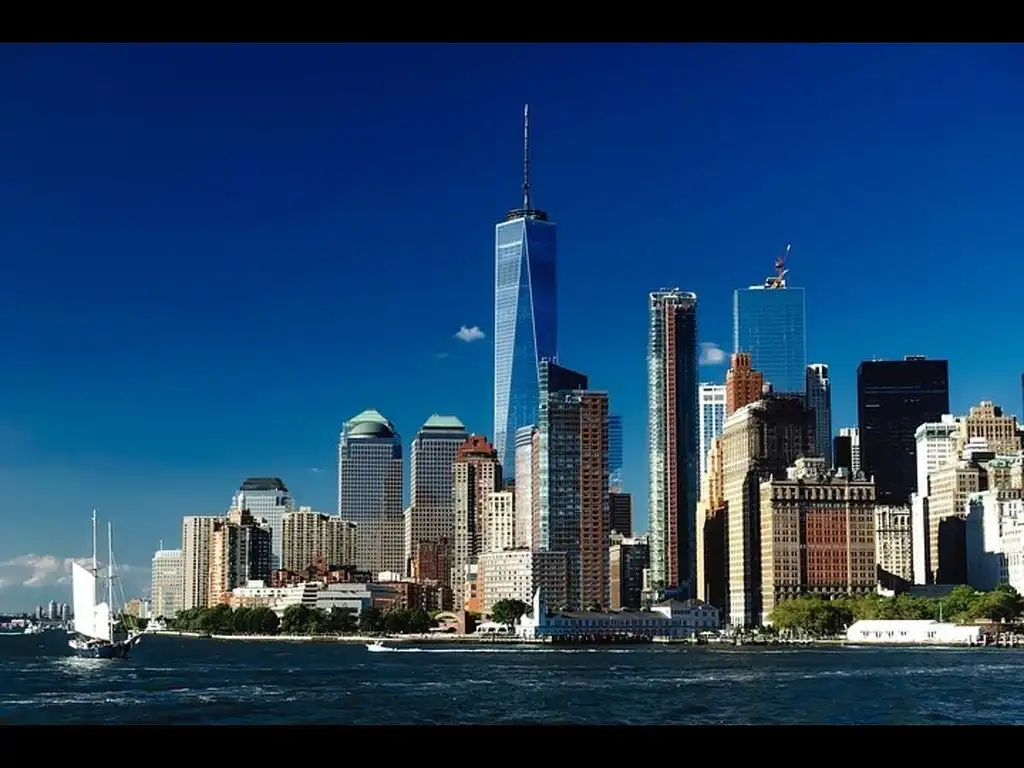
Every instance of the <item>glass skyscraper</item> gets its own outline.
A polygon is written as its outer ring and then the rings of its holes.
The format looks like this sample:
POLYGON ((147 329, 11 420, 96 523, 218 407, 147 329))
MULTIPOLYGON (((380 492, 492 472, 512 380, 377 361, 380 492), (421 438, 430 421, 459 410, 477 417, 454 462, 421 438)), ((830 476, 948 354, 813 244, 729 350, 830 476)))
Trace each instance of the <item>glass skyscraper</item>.
POLYGON ((545 212, 531 208, 529 188, 529 148, 528 119, 524 136, 524 193, 523 208, 511 211, 495 230, 494 419, 494 443, 506 480, 514 476, 515 435, 519 428, 538 423, 539 360, 557 358, 556 243, 556 227, 545 212))
POLYGON ((609 489, 613 491, 621 491, 623 482, 622 474, 623 468, 623 446, 622 423, 620 415, 610 414, 608 418, 609 446, 609 489))
POLYGON ((752 368, 762 374, 765 382, 770 383, 775 393, 805 395, 806 357, 805 296, 803 288, 786 287, 784 279, 770 278, 765 285, 734 290, 733 341, 734 352, 745 352, 751 355, 752 368))
POLYGON ((695 596, 696 564, 696 515, 699 477, 698 436, 699 419, 698 404, 697 295, 672 288, 652 293, 649 298, 648 383, 649 523, 650 581, 653 591, 674 593, 684 598, 695 596))

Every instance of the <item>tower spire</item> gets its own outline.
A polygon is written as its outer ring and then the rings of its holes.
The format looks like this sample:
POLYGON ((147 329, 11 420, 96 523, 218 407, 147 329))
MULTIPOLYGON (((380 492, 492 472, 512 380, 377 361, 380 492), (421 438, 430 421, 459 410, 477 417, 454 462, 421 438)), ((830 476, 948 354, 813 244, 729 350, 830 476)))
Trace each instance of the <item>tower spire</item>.
POLYGON ((530 163, 529 126, 529 108, 527 103, 524 107, 523 157, 523 210, 527 211, 531 210, 530 197, 529 168, 530 163))

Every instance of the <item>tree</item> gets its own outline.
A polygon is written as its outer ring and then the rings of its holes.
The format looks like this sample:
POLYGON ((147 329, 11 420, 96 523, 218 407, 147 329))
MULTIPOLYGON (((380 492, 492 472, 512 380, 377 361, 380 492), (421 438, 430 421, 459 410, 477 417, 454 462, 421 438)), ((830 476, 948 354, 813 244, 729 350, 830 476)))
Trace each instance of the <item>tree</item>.
POLYGON ((525 614, 529 611, 529 607, 525 602, 515 599, 504 599, 496 602, 491 611, 491 618, 495 623, 509 625, 514 625, 525 614))
POLYGON ((262 606, 252 609, 250 616, 249 623, 255 633, 262 635, 273 635, 277 633, 280 626, 280 621, 276 613, 268 607, 262 606))
POLYGON ((409 612, 401 608, 393 608, 384 614, 383 621, 385 631, 390 634, 403 634, 409 631, 410 620, 409 612))
POLYGON ((359 631, 372 634, 382 631, 383 626, 382 615, 378 608, 371 606, 362 610, 359 616, 358 625, 359 631))
POLYGON ((437 624, 436 620, 430 616, 430 614, 424 610, 419 608, 409 612, 407 629, 410 633, 419 634, 426 633, 437 624))
POLYGON ((301 604, 296 604, 287 607, 284 612, 280 622, 280 631, 285 634, 305 634, 309 632, 313 617, 311 608, 301 604))
POLYGON ((327 628, 329 632, 340 634, 347 634, 355 632, 358 628, 358 623, 356 618, 354 609, 335 606, 328 615, 327 620, 327 628))
POLYGON ((771 615, 771 623, 781 630, 792 630, 801 631, 815 637, 825 637, 839 634, 854 621, 854 612, 847 599, 825 600, 816 596, 808 596, 780 602, 771 615))

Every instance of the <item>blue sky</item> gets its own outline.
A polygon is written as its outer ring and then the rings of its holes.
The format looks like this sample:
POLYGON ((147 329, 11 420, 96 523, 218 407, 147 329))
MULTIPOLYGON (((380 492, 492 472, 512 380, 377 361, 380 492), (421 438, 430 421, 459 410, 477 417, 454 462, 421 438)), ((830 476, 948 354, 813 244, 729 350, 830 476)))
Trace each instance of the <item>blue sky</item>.
MULTIPOLYGON (((1010 46, 499 46, 50 46, 0 47, 0 247, 4 292, 0 308, 0 475, 5 487, 0 532, 0 611, 71 596, 59 580, 65 559, 88 554, 90 509, 113 521, 129 587, 143 590, 152 549, 178 545, 182 515, 221 512, 244 476, 279 474, 301 502, 330 512, 336 505, 336 441, 341 422, 369 406, 386 413, 408 441, 431 412, 458 414, 474 432, 492 433, 493 225, 519 203, 521 105, 531 105, 534 201, 559 224, 560 358, 607 391, 624 420, 625 478, 643 528, 646 514, 646 293, 667 285, 699 293, 701 341, 730 346, 732 289, 762 281, 785 243, 792 240, 791 283, 807 288, 809 359, 831 364, 836 427, 855 423, 855 369, 859 359, 917 353, 949 358, 953 407, 960 412, 983 397, 1020 412, 1020 303, 1024 158, 1024 54, 1010 46), (461 326, 479 326, 486 338, 466 343, 454 337, 461 326)), ((725 367, 707 367, 706 380, 722 380, 725 367)))

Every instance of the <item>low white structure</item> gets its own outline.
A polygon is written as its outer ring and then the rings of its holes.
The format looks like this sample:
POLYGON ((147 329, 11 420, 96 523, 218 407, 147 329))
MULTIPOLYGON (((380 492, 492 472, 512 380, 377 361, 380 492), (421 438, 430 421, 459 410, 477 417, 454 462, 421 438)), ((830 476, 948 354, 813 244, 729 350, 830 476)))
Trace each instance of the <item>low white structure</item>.
POLYGON ((978 626, 964 626, 930 620, 862 620, 854 623, 847 630, 846 636, 848 642, 860 644, 891 644, 972 645, 982 643, 982 629, 978 626))
POLYGON ((232 592, 230 602, 231 608, 250 607, 268 607, 281 617, 289 606, 301 604, 311 608, 317 607, 317 598, 322 585, 315 582, 310 582, 294 586, 280 587, 268 587, 261 581, 250 581, 246 587, 235 588, 232 592))
POLYGON ((643 635, 662 638, 689 638, 700 632, 718 629, 720 625, 720 613, 718 609, 700 601, 673 602, 669 601, 653 606, 650 611, 605 613, 601 612, 571 612, 548 615, 547 608, 539 588, 534 595, 532 616, 523 616, 516 626, 516 634, 527 639, 550 637, 569 637, 583 635, 643 635))

